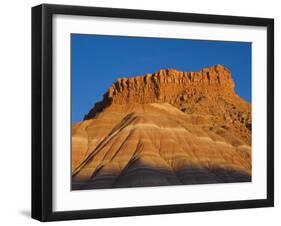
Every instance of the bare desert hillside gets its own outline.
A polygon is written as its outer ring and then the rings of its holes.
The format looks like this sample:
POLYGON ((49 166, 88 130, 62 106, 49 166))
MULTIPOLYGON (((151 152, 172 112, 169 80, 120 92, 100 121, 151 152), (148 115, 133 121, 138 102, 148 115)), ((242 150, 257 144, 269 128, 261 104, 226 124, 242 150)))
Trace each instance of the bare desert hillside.
POLYGON ((251 181, 251 105, 239 97, 234 91, 234 82, 229 70, 220 65, 216 65, 197 72, 182 72, 172 69, 161 70, 155 73, 131 78, 122 78, 117 80, 104 95, 103 100, 94 106, 80 123, 73 125, 72 130, 72 189, 84 189, 173 185, 239 182, 251 181))

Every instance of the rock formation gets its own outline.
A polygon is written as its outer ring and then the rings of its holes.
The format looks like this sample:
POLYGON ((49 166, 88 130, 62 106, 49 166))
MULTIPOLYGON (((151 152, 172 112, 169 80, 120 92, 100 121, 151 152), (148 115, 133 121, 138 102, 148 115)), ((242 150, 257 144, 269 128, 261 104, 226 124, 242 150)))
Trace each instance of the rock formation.
POLYGON ((238 182, 251 181, 251 105, 239 97, 234 91, 234 82, 229 70, 220 65, 216 65, 197 72, 182 72, 172 69, 161 70, 153 74, 131 78, 118 79, 105 94, 103 100, 95 104, 81 123, 73 125, 72 130, 72 189, 81 189, 127 187, 169 185, 238 182))

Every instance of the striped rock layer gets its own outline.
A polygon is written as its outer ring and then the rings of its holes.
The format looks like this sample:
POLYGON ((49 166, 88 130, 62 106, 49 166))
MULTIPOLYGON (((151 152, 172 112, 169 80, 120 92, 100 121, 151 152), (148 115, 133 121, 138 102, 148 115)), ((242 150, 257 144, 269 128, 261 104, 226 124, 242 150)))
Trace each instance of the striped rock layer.
POLYGON ((229 70, 220 65, 216 65, 197 72, 181 72, 173 69, 161 70, 153 74, 128 78, 118 79, 105 94, 103 100, 94 106, 85 117, 83 121, 72 126, 72 189, 82 189, 153 186, 236 182, 244 182, 251 181, 251 105, 239 97, 234 90, 234 82, 229 70))

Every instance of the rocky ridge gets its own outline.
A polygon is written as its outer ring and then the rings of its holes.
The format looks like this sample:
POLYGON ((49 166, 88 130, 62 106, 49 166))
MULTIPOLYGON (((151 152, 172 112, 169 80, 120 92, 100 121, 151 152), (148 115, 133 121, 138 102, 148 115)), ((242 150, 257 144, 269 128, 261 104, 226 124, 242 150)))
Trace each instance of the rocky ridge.
POLYGON ((238 136, 249 144, 251 143, 251 112, 251 105, 239 97, 234 91, 235 85, 229 70, 221 65, 216 65, 209 68, 205 68, 198 72, 183 72, 172 69, 161 70, 153 74, 148 74, 144 76, 139 76, 132 78, 122 78, 117 80, 104 95, 103 100, 95 105, 84 118, 85 120, 90 119, 95 117, 107 107, 112 104, 121 104, 121 105, 133 103, 143 104, 156 103, 168 103, 176 107, 187 114, 198 114, 212 117, 211 121, 215 124, 219 124, 232 130, 238 136))
POLYGON ((251 181, 251 105, 239 97, 234 90, 234 83, 230 71, 221 65, 216 65, 197 72, 182 72, 172 69, 161 70, 153 74, 131 78, 118 79, 105 94, 103 100, 95 105, 89 112, 81 123, 72 126, 72 189, 84 189, 122 187, 149 186, 232 182, 251 181))

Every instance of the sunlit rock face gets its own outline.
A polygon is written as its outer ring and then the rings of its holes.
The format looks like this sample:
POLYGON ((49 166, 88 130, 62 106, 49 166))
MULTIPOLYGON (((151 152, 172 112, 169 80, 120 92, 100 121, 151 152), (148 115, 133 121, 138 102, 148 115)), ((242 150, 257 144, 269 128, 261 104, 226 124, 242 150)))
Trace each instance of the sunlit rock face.
POLYGON ((72 126, 72 189, 83 189, 106 188, 154 186, 173 185, 242 182, 251 181, 251 105, 239 97, 234 90, 234 82, 229 70, 220 65, 216 65, 197 72, 182 72, 172 69, 161 70, 153 74, 119 79, 109 89, 105 94, 103 100, 95 105, 85 117, 83 121, 72 126))

